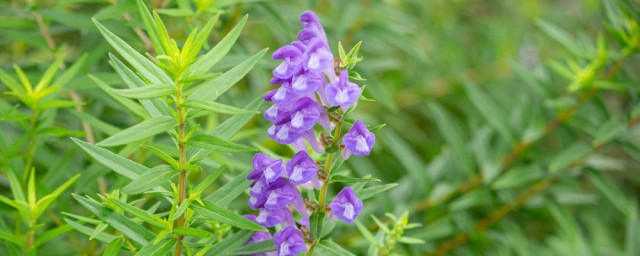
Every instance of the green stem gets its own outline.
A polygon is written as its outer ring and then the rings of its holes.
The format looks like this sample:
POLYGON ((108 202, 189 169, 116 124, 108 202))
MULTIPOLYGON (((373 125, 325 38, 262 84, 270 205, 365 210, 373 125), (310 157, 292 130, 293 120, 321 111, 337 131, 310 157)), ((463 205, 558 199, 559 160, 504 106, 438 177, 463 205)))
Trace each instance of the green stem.
MULTIPOLYGON (((320 211, 323 211, 326 205, 326 196, 328 189, 328 182, 325 181, 321 189, 319 197, 319 201, 320 211)), ((324 173, 327 177, 328 178, 329 177, 332 165, 333 158, 335 153, 329 153, 326 159, 324 167, 324 173)), ((341 133, 341 121, 343 120, 339 120, 337 123, 334 134, 333 138, 334 140, 338 140, 341 133)))
POLYGON ((34 108, 34 112, 31 118, 30 125, 30 129, 28 132, 28 142, 27 157, 25 167, 23 173, 23 181, 27 182, 29 175, 30 171, 33 164, 33 157, 35 153, 35 143, 36 125, 39 118, 40 112, 35 106, 34 108))
MULTIPOLYGON (((179 165, 182 166, 186 163, 186 157, 185 134, 186 112, 182 105, 184 101, 183 96, 182 87, 177 80, 176 83, 178 87, 176 98, 176 102, 177 114, 179 125, 178 132, 179 165)), ((187 173, 186 169, 182 169, 180 172, 178 187, 178 197, 176 203, 176 208, 182 204, 185 199, 186 195, 186 185, 187 173)), ((181 235, 177 237, 179 239, 174 252, 174 256, 178 256, 182 254, 182 249, 183 245, 182 243, 184 236, 181 235)), ((175 227, 184 227, 185 223, 185 218, 183 213, 177 220, 175 227)))

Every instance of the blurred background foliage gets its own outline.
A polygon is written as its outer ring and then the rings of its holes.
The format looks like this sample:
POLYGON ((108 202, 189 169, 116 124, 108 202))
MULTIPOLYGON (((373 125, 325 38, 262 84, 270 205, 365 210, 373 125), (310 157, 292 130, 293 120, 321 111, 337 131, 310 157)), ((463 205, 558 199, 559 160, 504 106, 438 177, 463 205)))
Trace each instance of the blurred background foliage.
MULTIPOLYGON (((637 49, 640 45, 640 3, 636 0, 535 1, 403 0, 320 0, 314 1, 206 0, 186 1, 156 0, 146 2, 161 14, 172 37, 183 41, 194 26, 202 26, 219 11, 223 11, 209 42, 217 42, 248 12, 249 20, 235 47, 216 69, 225 70, 266 46, 270 53, 295 38, 298 15, 305 10, 314 10, 321 18, 335 53, 339 41, 348 49, 363 40, 358 71, 366 80, 366 96, 376 101, 360 104, 357 118, 387 126, 378 132, 378 143, 371 158, 351 158, 347 165, 354 174, 399 183, 398 187, 367 201, 358 225, 340 225, 331 239, 358 255, 377 253, 371 244, 394 245, 378 252, 402 255, 446 254, 463 255, 640 255, 640 238, 637 203, 640 181, 635 174, 640 158, 637 49), (403 232, 422 241, 397 239, 407 221, 390 216, 400 216, 407 210, 410 222, 423 225, 403 232)), ((64 56, 63 70, 79 62, 75 76, 64 83, 54 97, 85 104, 70 104, 44 112, 37 126, 29 128, 28 120, 35 112, 10 93, 5 81, 0 87, 0 155, 0 193, 12 199, 11 176, 28 177, 24 167, 30 148, 26 139, 35 136, 33 162, 37 171, 35 191, 40 195, 50 193, 77 174, 82 176, 43 214, 34 234, 37 238, 58 227, 59 234, 50 232, 38 250, 49 255, 100 254, 104 247, 71 230, 63 221, 60 212, 87 213, 72 199, 69 192, 95 194, 121 187, 127 182, 99 164, 91 163, 67 137, 74 136, 96 141, 142 120, 101 90, 88 73, 116 87, 125 86, 106 61, 110 48, 91 21, 93 17, 139 50, 154 55, 137 14, 135 1, 99 0, 29 1, 12 0, 0 2, 0 68, 17 81, 14 64, 35 84, 58 57, 64 56), (40 126, 52 130, 36 132, 40 126)), ((277 63, 265 57, 243 81, 220 101, 240 107, 269 89, 270 71, 277 63)), ((284 155, 292 155, 291 149, 270 141, 266 135, 267 120, 256 118, 233 139, 284 155)), ((0 237, 7 245, 13 234, 23 234, 12 207, 0 203, 0 237)), ((208 165, 228 164, 234 172, 226 174, 226 181, 250 167, 251 154, 218 155, 208 165)), ((161 161, 142 152, 131 154, 126 147, 120 153, 138 161, 161 161)), ((246 195, 229 206, 247 213, 246 195)), ((212 115, 207 118, 209 128, 220 122, 222 117, 212 115)), ((217 180, 211 191, 225 183, 217 180)))

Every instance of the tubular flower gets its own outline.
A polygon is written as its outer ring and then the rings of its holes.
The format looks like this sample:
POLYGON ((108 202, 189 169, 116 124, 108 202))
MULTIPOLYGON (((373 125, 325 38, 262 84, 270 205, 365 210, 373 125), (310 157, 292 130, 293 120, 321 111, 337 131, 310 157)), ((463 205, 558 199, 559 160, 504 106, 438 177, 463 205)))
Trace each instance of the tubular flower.
POLYGON ((363 206, 362 201, 357 198, 353 189, 346 187, 326 206, 325 201, 329 176, 333 162, 320 163, 314 161, 314 151, 318 154, 343 154, 343 161, 351 154, 362 156, 370 154, 375 138, 362 121, 356 121, 350 131, 341 137, 339 128, 344 120, 343 112, 357 103, 362 91, 359 86, 349 81, 349 71, 341 70, 338 75, 335 67, 342 67, 346 65, 336 65, 324 29, 316 15, 310 11, 306 11, 299 17, 303 28, 297 35, 297 40, 276 50, 272 55, 273 59, 282 61, 273 71, 270 83, 280 87, 270 90, 264 97, 264 101, 274 102, 264 113, 265 118, 274 124, 266 131, 269 137, 282 144, 289 144, 297 151, 288 162, 257 153, 253 160, 253 170, 247 175, 247 179, 252 180, 248 205, 259 212, 252 220, 266 228, 276 227, 279 231, 275 233, 273 239, 277 249, 277 255, 295 255, 308 249, 304 241, 314 241, 309 236, 310 225, 309 221, 313 213, 327 212, 330 220, 338 218, 348 223, 353 222, 360 213, 363 206), (299 189, 321 190, 321 199, 311 198, 305 201, 299 189))

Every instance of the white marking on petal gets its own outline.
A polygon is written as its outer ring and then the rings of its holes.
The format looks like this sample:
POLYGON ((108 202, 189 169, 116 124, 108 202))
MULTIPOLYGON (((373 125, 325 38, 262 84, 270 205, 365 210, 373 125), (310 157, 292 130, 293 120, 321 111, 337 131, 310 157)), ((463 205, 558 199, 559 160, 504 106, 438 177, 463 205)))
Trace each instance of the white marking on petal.
POLYGON ((334 99, 335 99, 335 102, 339 104, 343 104, 347 102, 348 100, 348 94, 347 90, 342 90, 338 89, 334 99))
POLYGON ((343 203, 344 208, 344 212, 343 213, 345 218, 352 220, 354 217, 355 213, 353 205, 349 203, 345 203, 344 205, 343 203))
POLYGON ((304 115, 299 111, 297 112, 296 112, 291 121, 291 126, 295 128, 301 128, 304 122, 304 115))
POLYGON ((263 210, 262 209, 256 218, 256 222, 261 223, 265 223, 268 215, 267 211, 263 210))
POLYGON ((271 168, 272 167, 267 167, 264 172, 266 179, 269 180, 273 178, 276 174, 271 168))
POLYGON ((275 205, 273 206, 277 205, 277 201, 279 197, 276 193, 270 193, 270 194, 265 204, 268 205, 275 205))
POLYGON ((282 126, 281 128, 276 135, 276 137, 282 140, 284 140, 288 139, 289 135, 289 128, 286 126, 282 126))
POLYGON ((312 53, 309 58, 308 64, 308 68, 311 70, 315 70, 319 68, 320 64, 320 56, 318 56, 318 53, 312 53))
POLYGON ((269 135, 273 135, 275 134, 276 126, 274 125, 272 125, 267 131, 269 135))
POLYGON ((266 115, 272 117, 276 117, 277 114, 279 110, 279 107, 277 105, 273 105, 273 106, 269 108, 266 112, 266 115))
POLYGON ((284 74, 287 70, 288 69, 288 65, 287 62, 282 62, 274 71, 274 73, 280 74, 284 74))
POLYGON ((284 242, 280 244, 279 252, 279 256, 283 256, 290 255, 290 250, 289 245, 287 241, 284 241, 284 242))
POLYGON ((293 88, 297 90, 302 91, 306 89, 307 89, 307 80, 306 76, 299 76, 301 77, 297 77, 292 86, 293 88))
POLYGON ((249 204, 254 205, 256 204, 258 200, 254 197, 251 197, 249 200, 249 204))
POLYGON ((361 152, 369 152, 370 150, 370 149, 363 135, 359 135, 355 137, 356 143, 356 150, 360 151, 361 152))
POLYGON ((293 171, 290 177, 291 180, 300 181, 302 180, 302 174, 303 168, 299 165, 298 165, 293 168, 293 171))
POLYGON ((277 94, 274 94, 272 98, 276 100, 283 100, 285 98, 286 94, 286 89, 282 87, 281 88, 280 87, 276 93, 277 94))

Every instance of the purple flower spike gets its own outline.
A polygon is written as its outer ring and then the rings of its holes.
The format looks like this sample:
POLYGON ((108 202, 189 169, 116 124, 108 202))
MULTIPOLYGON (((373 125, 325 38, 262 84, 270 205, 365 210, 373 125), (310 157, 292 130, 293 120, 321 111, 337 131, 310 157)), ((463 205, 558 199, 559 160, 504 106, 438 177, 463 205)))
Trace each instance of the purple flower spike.
POLYGON ((361 90, 356 84, 349 82, 348 71, 344 70, 340 74, 339 80, 331 83, 327 85, 326 90, 326 95, 330 103, 336 106, 340 106, 345 109, 351 106, 356 103, 361 93, 361 90))
POLYGON ((295 92, 301 94, 306 94, 310 93, 314 91, 325 83, 325 78, 322 73, 306 72, 301 72, 293 77, 291 85, 291 89, 295 92))
POLYGON ((318 168, 311 157, 305 151, 301 151, 296 153, 292 159, 286 164, 286 170, 290 180, 292 184, 296 185, 300 185, 308 182, 312 180, 317 174, 318 168))
POLYGON ((330 205, 332 212, 331 214, 347 223, 353 222, 361 212, 363 205, 362 201, 356 197, 355 193, 352 188, 346 187, 331 201, 330 205))
POLYGON ((260 179, 263 179, 266 185, 270 184, 282 176, 282 172, 283 162, 281 159, 275 159, 271 158, 266 155, 261 153, 257 153, 253 159, 253 164, 254 170, 247 175, 247 179, 256 181, 260 179))
POLYGON ((297 131, 305 131, 313 128, 313 127, 319 119, 323 108, 316 102, 309 98, 305 97, 296 101, 293 106, 290 113, 291 115, 290 127, 297 131))
POLYGON ((290 226, 275 233, 273 241, 274 240, 279 256, 294 256, 301 252, 306 251, 306 246, 301 231, 294 227, 290 226))
POLYGON ((346 149, 355 155, 360 156, 369 155, 373 146, 375 142, 375 135, 368 130, 365 124, 361 121, 357 120, 351 128, 349 132, 343 136, 343 142, 346 149))
POLYGON ((290 126, 288 118, 275 124, 268 129, 267 132, 270 137, 271 138, 282 144, 289 144, 294 142, 303 135, 302 133, 297 131, 290 126))

